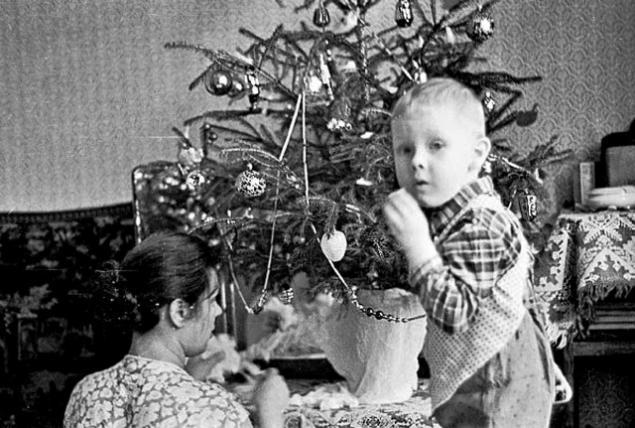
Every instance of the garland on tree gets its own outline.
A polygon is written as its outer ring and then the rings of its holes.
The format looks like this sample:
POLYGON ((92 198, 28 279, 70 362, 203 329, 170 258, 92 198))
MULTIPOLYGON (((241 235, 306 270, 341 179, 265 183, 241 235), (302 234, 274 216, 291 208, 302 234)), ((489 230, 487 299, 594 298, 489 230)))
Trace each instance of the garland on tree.
POLYGON ((223 250, 235 283, 239 281, 235 273, 260 277, 257 301, 245 305, 257 313, 271 293, 280 293, 284 301, 292 300, 289 284, 296 272, 305 271, 312 282, 312 292, 325 291, 348 299, 360 309, 369 312, 356 298, 355 289, 406 286, 406 263, 382 220, 381 210, 385 196, 397 187, 393 171, 390 126, 392 104, 410 87, 437 76, 453 77, 470 87, 481 97, 487 117, 486 127, 494 146, 488 162, 491 175, 505 202, 520 212, 528 228, 534 228, 545 165, 564 159, 570 153, 557 150, 555 138, 537 146, 527 156, 514 155, 514 144, 495 136, 510 126, 530 126, 537 118, 537 106, 528 111, 517 108, 523 85, 540 81, 540 76, 519 77, 502 71, 474 71, 467 67, 486 62, 476 52, 495 33, 491 9, 497 1, 462 0, 441 15, 433 0, 425 12, 419 1, 395 0, 395 26, 374 32, 366 20, 368 10, 387 0, 306 0, 295 12, 313 8, 313 26, 301 21, 301 30, 287 30, 281 25, 266 39, 242 28, 240 32, 252 41, 247 49, 234 54, 184 42, 167 43, 166 48, 190 50, 207 58, 210 64, 188 85, 191 91, 201 87, 214 96, 227 96, 231 105, 247 98, 246 108, 207 111, 184 121, 184 132, 174 129, 180 137, 178 160, 188 191, 188 228, 207 234, 212 245, 223 250), (329 31, 331 7, 339 8, 345 15, 347 29, 339 32, 329 31), (200 149, 190 135, 191 128, 199 128, 200 149))

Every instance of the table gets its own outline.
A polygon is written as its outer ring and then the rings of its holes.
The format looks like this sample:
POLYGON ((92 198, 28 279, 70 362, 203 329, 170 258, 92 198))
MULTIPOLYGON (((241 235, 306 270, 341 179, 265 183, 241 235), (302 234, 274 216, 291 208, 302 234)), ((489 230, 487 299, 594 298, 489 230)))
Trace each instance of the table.
POLYGON ((538 296, 547 319, 547 330, 553 344, 562 349, 571 340, 577 331, 576 326, 579 321, 592 319, 594 304, 612 295, 618 298, 623 297, 635 287, 635 211, 605 210, 591 213, 573 212, 563 212, 558 218, 554 228, 548 239, 544 252, 537 257, 536 261, 534 282, 538 296))
MULTIPOLYGON (((299 406, 290 405, 285 412, 285 428, 314 428, 337 427, 370 428, 433 428, 440 427, 431 420, 431 403, 428 391, 428 379, 420 379, 419 387, 410 399, 404 402, 378 405, 361 405, 357 407, 330 409, 323 410, 305 405, 299 406)), ((324 381, 288 379, 289 388, 292 394, 304 395, 328 383, 324 381)))
MULTIPOLYGON (((349 393, 343 394, 339 392, 346 389, 344 380, 287 378, 286 381, 290 391, 291 398, 290 403, 284 413, 284 428, 343 428, 347 427, 358 428, 441 428, 431 418, 431 402, 428 390, 429 379, 420 378, 418 388, 410 399, 405 402, 373 405, 367 404, 333 406, 334 402, 331 398, 341 402, 351 401, 340 399, 343 397, 355 400, 349 393), (311 395, 324 390, 331 392, 330 394, 321 394, 319 400, 312 400, 311 395)), ((246 408, 253 410, 253 403, 251 399, 252 389, 230 384, 227 389, 231 389, 246 408)))
MULTIPOLYGON (((594 426, 627 426, 615 422, 620 414, 632 414, 633 406, 627 404, 628 399, 616 399, 615 384, 607 388, 605 380, 612 381, 620 378, 618 358, 627 358, 635 352, 635 343, 629 342, 623 334, 612 334, 610 340, 597 340, 603 326, 600 318, 595 315, 625 300, 626 295, 635 287, 635 211, 606 210, 595 212, 564 212, 559 216, 547 241, 544 251, 536 257, 534 282, 542 311, 546 316, 547 328, 552 344, 558 348, 556 356, 564 373, 574 390, 574 399, 565 405, 557 415, 558 426, 567 427, 579 426, 581 422, 590 423, 594 426), (596 374, 613 368, 609 379, 596 374), (582 335, 587 327, 593 330, 589 338, 582 335), (598 359, 599 356, 611 356, 611 360, 598 359)), ((628 387, 622 387, 621 392, 622 397, 630 394, 628 387)), ((628 333, 627 329, 619 333, 628 333)))

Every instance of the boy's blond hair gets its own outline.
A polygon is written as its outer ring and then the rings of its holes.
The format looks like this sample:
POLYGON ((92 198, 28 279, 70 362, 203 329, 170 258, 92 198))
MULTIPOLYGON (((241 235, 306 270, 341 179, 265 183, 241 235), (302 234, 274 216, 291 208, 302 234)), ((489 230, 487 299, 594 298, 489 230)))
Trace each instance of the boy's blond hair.
POLYGON ((485 116, 482 104, 480 100, 473 90, 456 80, 449 78, 439 77, 429 79, 424 83, 416 85, 405 92, 403 96, 398 100, 393 109, 392 116, 392 121, 398 120, 409 112, 418 108, 439 106, 440 105, 448 105, 456 109, 456 112, 461 115, 461 119, 472 124, 476 139, 485 137, 486 133, 485 126, 485 116))

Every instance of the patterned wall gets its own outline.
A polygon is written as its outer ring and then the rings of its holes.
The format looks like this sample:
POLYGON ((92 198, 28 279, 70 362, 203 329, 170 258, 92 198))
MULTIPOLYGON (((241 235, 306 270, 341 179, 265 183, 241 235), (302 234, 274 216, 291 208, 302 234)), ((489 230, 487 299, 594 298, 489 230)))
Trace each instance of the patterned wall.
MULTIPOLYGON (((175 148, 170 128, 183 119, 208 108, 222 107, 221 100, 209 97, 202 91, 188 93, 186 86, 201 68, 202 60, 188 53, 168 52, 161 47, 166 41, 185 40, 228 49, 248 43, 237 31, 242 26, 266 36, 281 22, 290 28, 298 23, 291 6, 302 2, 286 0, 287 8, 282 10, 274 0, 184 0, 177 2, 169 0, 40 0, 4 0, 0 2, 0 173, 0 211, 43 211, 82 208, 124 202, 131 199, 129 172, 137 163, 174 158, 175 148)), ((531 88, 524 103, 529 107, 538 102, 541 114, 535 126, 512 133, 513 140, 524 146, 547 140, 553 134, 559 134, 563 146, 575 149, 577 160, 598 158, 600 138, 607 133, 625 129, 635 114, 635 4, 630 0, 560 0, 509 0, 499 3, 495 11, 497 36, 484 49, 492 65, 520 74, 542 74, 546 81, 531 88)), ((561 165, 550 171, 556 182, 556 206, 571 198, 571 166, 561 165)), ((382 29, 392 23, 393 0, 385 0, 386 6, 375 10, 369 21, 382 29)), ((453 0, 437 0, 448 5, 453 0)))

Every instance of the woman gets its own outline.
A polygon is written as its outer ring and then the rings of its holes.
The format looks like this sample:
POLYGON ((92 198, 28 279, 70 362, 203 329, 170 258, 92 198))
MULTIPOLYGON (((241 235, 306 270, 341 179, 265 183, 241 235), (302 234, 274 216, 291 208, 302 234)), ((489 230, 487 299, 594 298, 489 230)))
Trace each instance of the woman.
MULTIPOLYGON (((158 233, 147 238, 128 253, 109 285, 114 290, 109 303, 123 311, 122 316, 131 322, 133 330, 132 343, 128 354, 114 366, 86 377, 75 387, 66 409, 64 421, 65 428, 94 427, 250 427, 249 413, 220 385, 195 380, 186 370, 187 359, 202 353, 213 332, 215 318, 223 312, 215 300, 219 290, 219 282, 214 266, 216 261, 203 241, 190 235, 175 233, 158 233)), ((282 378, 273 372, 268 372, 257 384, 254 394, 255 411, 253 416, 261 427, 282 427, 282 411, 288 402, 288 390, 282 378)))

